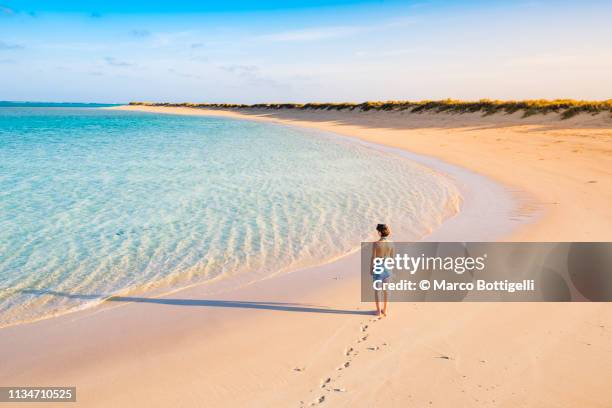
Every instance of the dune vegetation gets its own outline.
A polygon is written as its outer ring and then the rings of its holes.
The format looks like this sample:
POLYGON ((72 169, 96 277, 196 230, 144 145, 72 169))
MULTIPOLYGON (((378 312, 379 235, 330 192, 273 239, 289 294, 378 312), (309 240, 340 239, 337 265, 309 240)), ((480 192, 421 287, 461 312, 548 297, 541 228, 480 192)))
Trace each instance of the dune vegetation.
POLYGON ((478 101, 466 101, 448 99, 435 101, 370 101, 358 103, 282 103, 238 104, 216 103, 165 103, 143 102, 130 102, 130 105, 181 107, 216 109, 288 109, 313 110, 404 111, 416 113, 428 112, 465 113, 471 113, 482 112, 484 116, 499 113, 512 114, 518 112, 523 112, 523 117, 527 117, 532 115, 553 113, 560 114, 561 119, 567 119, 581 113, 585 113, 594 115, 603 112, 612 112, 612 99, 601 101, 580 101, 568 99, 548 100, 540 99, 536 100, 506 101, 482 99, 478 101))

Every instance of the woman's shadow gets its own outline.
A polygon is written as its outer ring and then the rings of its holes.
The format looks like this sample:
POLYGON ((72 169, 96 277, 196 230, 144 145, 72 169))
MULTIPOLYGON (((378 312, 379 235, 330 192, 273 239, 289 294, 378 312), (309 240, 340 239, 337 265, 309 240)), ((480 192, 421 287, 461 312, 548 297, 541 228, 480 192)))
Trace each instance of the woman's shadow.
POLYGON ((20 293, 42 296, 53 296, 84 300, 102 300, 106 302, 123 302, 144 303, 164 305, 202 307, 235 308, 269 310, 293 312, 335 314, 358 315, 371 315, 370 311, 353 310, 343 309, 334 309, 305 304, 293 303, 265 302, 225 300, 186 299, 170 298, 155 298, 124 296, 107 296, 100 294, 75 294, 50 290, 28 289, 23 289, 20 293))

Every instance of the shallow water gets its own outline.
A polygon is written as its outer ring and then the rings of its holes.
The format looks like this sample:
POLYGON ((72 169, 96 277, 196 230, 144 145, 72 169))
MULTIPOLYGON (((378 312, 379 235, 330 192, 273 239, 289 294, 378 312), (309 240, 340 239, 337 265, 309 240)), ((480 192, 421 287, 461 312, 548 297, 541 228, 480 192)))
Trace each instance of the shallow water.
POLYGON ((209 285, 211 293, 305 266, 319 264, 355 249, 361 241, 371 239, 373 227, 379 222, 389 222, 398 237, 415 239, 429 232, 457 210, 460 199, 457 189, 444 177, 403 158, 320 133, 276 125, 220 118, 176 116, 84 108, 0 108, 0 327, 56 315, 96 304, 111 295, 148 291, 165 291, 198 283, 209 285))

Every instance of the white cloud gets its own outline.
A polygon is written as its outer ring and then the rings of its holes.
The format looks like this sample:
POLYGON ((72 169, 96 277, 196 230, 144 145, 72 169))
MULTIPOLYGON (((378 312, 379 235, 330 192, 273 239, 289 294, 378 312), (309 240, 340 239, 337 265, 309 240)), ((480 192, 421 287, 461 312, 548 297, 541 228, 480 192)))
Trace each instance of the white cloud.
POLYGON ((337 26, 325 26, 283 31, 258 36, 254 39, 259 40, 273 42, 298 42, 315 41, 336 38, 343 38, 374 31, 404 27, 412 25, 418 20, 412 16, 401 16, 385 20, 377 24, 337 26))
POLYGON ((273 42, 293 42, 314 41, 326 39, 346 37, 372 30, 370 27, 362 26, 331 26, 329 27, 316 27, 297 30, 292 30, 262 35, 254 38, 258 40, 273 42))
POLYGON ((1 5, 0 6, 0 14, 10 15, 14 15, 15 14, 15 10, 7 6, 1 5))
POLYGON ((235 73, 241 74, 248 73, 252 73, 258 71, 259 71, 259 67, 258 67, 254 65, 226 65, 218 67, 225 71, 235 73))
POLYGON ((134 37, 141 38, 148 37, 151 35, 150 31, 143 29, 134 29, 130 31, 130 35, 134 37))
POLYGON ((134 64, 119 60, 113 57, 105 57, 104 59, 108 65, 116 67, 126 67, 134 65, 134 64))
POLYGON ((15 44, 5 42, 0 40, 0 50, 19 50, 25 48, 21 45, 15 44))

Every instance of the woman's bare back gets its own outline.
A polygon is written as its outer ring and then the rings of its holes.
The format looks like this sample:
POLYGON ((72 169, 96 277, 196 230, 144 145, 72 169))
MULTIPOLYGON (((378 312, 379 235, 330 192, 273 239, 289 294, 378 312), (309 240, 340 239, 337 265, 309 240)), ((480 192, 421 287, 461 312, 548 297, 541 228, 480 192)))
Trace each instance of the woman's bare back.
POLYGON ((393 243, 384 239, 382 239, 374 243, 374 258, 386 258, 394 256, 394 247, 393 243))

